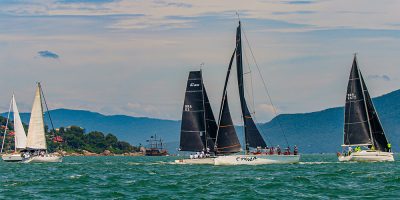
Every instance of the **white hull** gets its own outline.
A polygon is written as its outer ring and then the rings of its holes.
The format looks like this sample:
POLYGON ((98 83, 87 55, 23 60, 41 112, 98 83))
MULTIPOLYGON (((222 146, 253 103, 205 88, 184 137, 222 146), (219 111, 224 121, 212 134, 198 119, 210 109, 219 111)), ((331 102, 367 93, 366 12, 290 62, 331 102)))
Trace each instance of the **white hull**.
POLYGON ((230 155, 228 156, 219 156, 214 160, 214 164, 217 165, 255 165, 274 164, 287 164, 298 163, 300 159, 300 155, 230 155))
POLYGON ((24 163, 35 163, 52 162, 62 162, 63 157, 61 156, 49 155, 46 155, 42 156, 32 156, 23 160, 24 163))
POLYGON ((216 158, 200 158, 196 159, 183 159, 175 160, 175 163, 178 164, 206 164, 213 165, 214 163, 214 159, 216 158))
POLYGON ((371 151, 365 151, 365 150, 358 152, 354 152, 352 153, 348 156, 342 156, 344 155, 338 156, 339 161, 344 162, 349 161, 368 162, 375 162, 390 161, 394 161, 393 153, 391 152, 371 151))
POLYGON ((8 162, 18 162, 22 161, 23 158, 22 158, 21 154, 3 154, 2 157, 3 161, 8 162))

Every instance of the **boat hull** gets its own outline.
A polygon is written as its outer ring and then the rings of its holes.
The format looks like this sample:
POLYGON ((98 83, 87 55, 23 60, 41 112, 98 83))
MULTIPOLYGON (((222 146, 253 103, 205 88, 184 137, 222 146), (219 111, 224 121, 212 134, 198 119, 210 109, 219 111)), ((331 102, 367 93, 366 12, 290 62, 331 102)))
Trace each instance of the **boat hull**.
POLYGON ((214 158, 199 158, 197 159, 183 159, 175 160, 175 163, 178 164, 196 164, 213 165, 214 163, 214 158))
POLYGON ((50 155, 46 155, 44 156, 32 156, 28 158, 24 159, 23 160, 24 163, 47 163, 62 162, 63 157, 62 156, 50 155))
POLYGON ((255 165, 274 164, 289 164, 298 163, 300 159, 300 155, 230 155, 228 156, 219 156, 214 160, 214 164, 217 165, 255 165))
POLYGON ((21 154, 6 154, 2 155, 2 157, 3 161, 8 162, 21 162, 23 158, 22 158, 21 154))
POLYGON ((365 150, 358 152, 354 152, 347 156, 343 156, 343 155, 338 156, 339 161, 344 162, 350 161, 365 162, 379 162, 390 161, 394 161, 393 153, 391 152, 371 151, 366 151, 365 150))

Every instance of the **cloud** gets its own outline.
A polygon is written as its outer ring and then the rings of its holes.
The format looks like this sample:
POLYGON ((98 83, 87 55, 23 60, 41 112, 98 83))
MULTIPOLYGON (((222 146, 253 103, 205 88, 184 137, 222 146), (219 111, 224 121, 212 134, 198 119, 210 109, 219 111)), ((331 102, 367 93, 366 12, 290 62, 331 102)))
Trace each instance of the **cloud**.
POLYGON ((45 51, 40 51, 38 52, 39 56, 45 58, 58 59, 59 57, 60 56, 55 53, 47 50, 43 50, 45 51))
POLYGON ((368 78, 371 79, 382 80, 386 81, 390 81, 392 79, 387 75, 369 75, 368 78))
POLYGON ((279 111, 271 105, 269 104, 259 104, 258 107, 260 111, 266 112, 271 114, 275 114, 275 111, 279 113, 279 111))
POLYGON ((310 4, 314 3, 314 1, 306 0, 295 0, 291 1, 285 1, 285 3, 290 4, 301 5, 306 4, 310 4))

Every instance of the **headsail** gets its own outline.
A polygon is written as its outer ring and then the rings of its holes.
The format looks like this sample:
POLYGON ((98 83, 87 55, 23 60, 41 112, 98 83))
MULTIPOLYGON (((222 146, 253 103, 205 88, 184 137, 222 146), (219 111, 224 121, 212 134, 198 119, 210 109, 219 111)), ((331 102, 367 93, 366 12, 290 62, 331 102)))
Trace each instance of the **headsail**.
POLYGON ((205 111, 206 129, 206 133, 204 139, 203 145, 209 148, 212 153, 214 150, 215 143, 217 132, 218 127, 213 113, 205 87, 203 82, 203 87, 204 105, 205 111))
POLYGON ((203 137, 205 137, 205 122, 204 118, 205 114, 204 109, 204 102, 203 93, 202 78, 201 71, 191 71, 188 78, 183 109, 181 126, 180 147, 180 151, 201 151, 205 150, 203 143, 203 137))
POLYGON ((230 113, 229 108, 227 94, 227 85, 229 80, 233 59, 234 59, 235 51, 234 51, 231 58, 228 69, 225 81, 220 109, 219 117, 217 138, 216 141, 217 153, 221 154, 234 153, 241 151, 241 146, 238 138, 236 132, 230 113))
POLYGON ((239 92, 242 113, 244 124, 245 139, 246 145, 246 151, 251 147, 255 148, 257 147, 261 147, 263 148, 267 146, 256 125, 248 108, 245 97, 245 92, 243 72, 242 52, 241 37, 241 25, 239 20, 239 26, 237 27, 236 42, 236 58, 237 72, 239 92))
POLYGON ((47 149, 45 134, 43 116, 43 111, 41 97, 41 87, 39 82, 36 89, 36 90, 30 119, 26 145, 28 149, 47 149))
POLYGON ((12 99, 13 103, 12 106, 14 117, 14 123, 15 141, 15 148, 16 150, 25 149, 27 140, 26 134, 21 120, 14 95, 13 94, 12 99))
POLYGON ((368 120, 367 105, 365 99, 365 94, 363 91, 363 85, 361 81, 362 77, 356 61, 356 57, 355 55, 353 62, 348 84, 347 91, 345 109, 344 137, 344 145, 372 145, 371 130, 368 120))
POLYGON ((367 88, 362 75, 360 71, 360 74, 361 80, 363 87, 364 91, 364 95, 366 103, 367 110, 369 118, 369 121, 372 133, 372 137, 374 142, 374 145, 375 149, 388 152, 389 151, 388 146, 388 141, 386 137, 382 126, 377 113, 375 109, 367 88))

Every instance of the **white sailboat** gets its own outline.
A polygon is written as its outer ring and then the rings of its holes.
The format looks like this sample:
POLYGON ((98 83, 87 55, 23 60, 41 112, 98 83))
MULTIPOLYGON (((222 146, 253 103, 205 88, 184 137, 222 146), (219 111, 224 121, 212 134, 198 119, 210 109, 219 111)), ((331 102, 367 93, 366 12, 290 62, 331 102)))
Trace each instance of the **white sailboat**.
MULTIPOLYGON (((27 139, 25 131, 21 120, 14 95, 12 95, 10 111, 12 110, 14 117, 13 116, 14 122, 14 144, 15 148, 13 153, 7 153, 2 155, 2 159, 7 162, 15 162, 22 161, 21 150, 24 150, 26 147, 26 143, 27 139)), ((3 136, 3 140, 1 152, 3 152, 6 133, 6 129, 3 136)), ((8 123, 8 119, 7 119, 6 126, 7 128, 8 123)), ((9 119, 9 117, 10 113, 9 111, 8 117, 9 119)))
POLYGON ((370 96, 357 62, 356 54, 353 60, 352 68, 350 73, 347 91, 345 108, 344 137, 342 154, 338 153, 338 157, 339 161, 357 161, 364 162, 387 161, 394 161, 393 153, 391 151, 391 144, 387 139, 383 128, 370 96))
POLYGON ((218 154, 223 153, 225 154, 221 156, 217 156, 214 160, 214 165, 249 165, 272 164, 285 164, 298 163, 300 158, 296 150, 293 154, 289 151, 283 154, 279 151, 276 152, 272 151, 262 151, 262 149, 267 149, 268 147, 256 125, 251 112, 249 110, 245 97, 245 90, 243 78, 244 73, 243 70, 242 47, 241 30, 241 25, 239 20, 239 26, 237 27, 236 40, 236 47, 231 59, 225 83, 221 107, 218 124, 219 125, 217 133, 216 143, 216 147, 218 154), (243 121, 245 151, 244 154, 233 154, 231 153, 239 152, 241 147, 238 141, 229 112, 226 90, 227 85, 234 55, 236 55, 236 63, 238 80, 239 94, 241 106, 243 121), (250 148, 256 149, 256 152, 250 152, 250 148))
POLYGON ((30 119, 25 153, 23 155, 23 162, 27 163, 34 162, 62 162, 62 156, 51 154, 47 152, 47 147, 45 134, 43 114, 42 91, 40 83, 37 83, 37 87, 36 90, 30 119))

